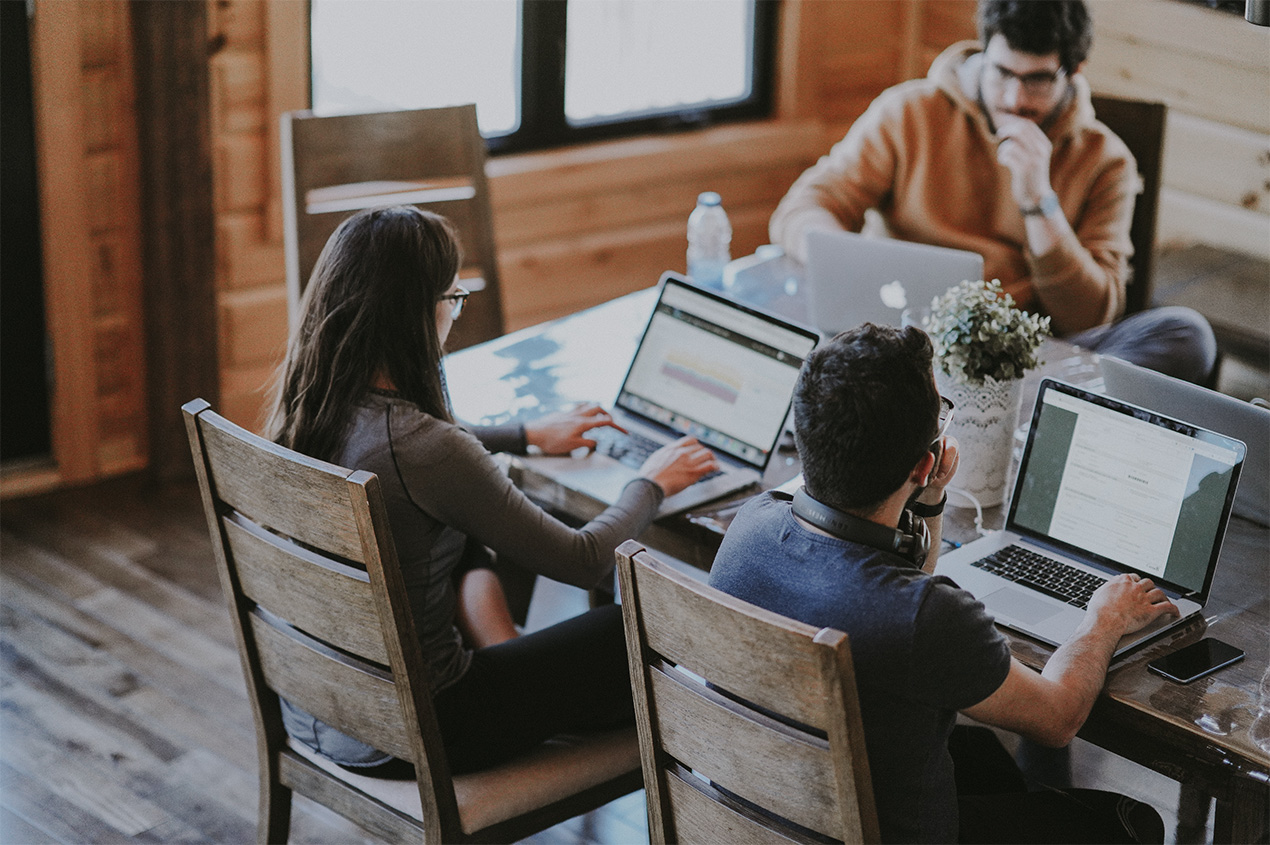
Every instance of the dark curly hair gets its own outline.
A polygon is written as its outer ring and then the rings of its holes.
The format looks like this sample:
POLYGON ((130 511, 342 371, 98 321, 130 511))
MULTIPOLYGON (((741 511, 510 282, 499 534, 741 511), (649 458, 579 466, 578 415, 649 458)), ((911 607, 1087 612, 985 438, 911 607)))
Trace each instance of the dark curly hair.
POLYGON ((991 37, 997 34, 1003 35, 1011 49, 1036 55, 1058 54, 1062 68, 1070 76, 1088 56, 1092 45, 1093 35, 1092 19, 1083 0, 980 0, 978 8, 978 26, 981 43, 986 46, 991 37))
POLYGON ((802 460, 805 486, 813 497, 838 509, 875 506, 902 486, 905 479, 925 454, 937 433, 940 402, 932 377, 932 345, 926 333, 912 326, 901 329, 868 323, 838 335, 806 359, 799 377, 794 399, 795 440, 802 460))

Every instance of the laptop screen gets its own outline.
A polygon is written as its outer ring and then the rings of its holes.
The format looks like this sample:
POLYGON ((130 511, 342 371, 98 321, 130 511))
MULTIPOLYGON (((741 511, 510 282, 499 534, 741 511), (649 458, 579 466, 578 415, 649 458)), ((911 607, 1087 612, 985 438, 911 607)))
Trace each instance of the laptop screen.
POLYGON ((1244 453, 1242 442, 1048 379, 1042 383, 1010 510, 1009 527, 1017 532, 1162 581, 1184 593, 1206 594, 1222 541, 1244 453))
POLYGON ((779 436, 803 360, 816 344, 816 334, 668 278, 618 397, 617 406, 693 437, 709 446, 755 467, 764 468, 779 436))

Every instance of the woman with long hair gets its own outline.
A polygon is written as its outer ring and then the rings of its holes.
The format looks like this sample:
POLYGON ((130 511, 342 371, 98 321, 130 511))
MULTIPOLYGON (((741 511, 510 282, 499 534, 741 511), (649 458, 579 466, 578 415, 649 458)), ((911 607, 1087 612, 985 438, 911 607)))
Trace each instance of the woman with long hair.
MULTIPOLYGON (((488 568, 490 553, 532 572, 587 589, 610 577, 617 545, 647 528, 663 498, 682 490, 718 466, 713 453, 689 437, 653 453, 617 503, 580 528, 566 527, 515 489, 490 452, 523 452, 531 444, 552 455, 594 445, 585 432, 614 422, 599 406, 586 406, 523 425, 464 428, 454 421, 441 364, 444 343, 469 294, 457 282, 460 254, 454 230, 444 218, 407 206, 362 211, 342 223, 325 245, 302 300, 302 321, 292 338, 277 384, 267 433, 275 441, 306 455, 377 474, 432 686, 435 710, 452 769, 458 773, 487 767, 525 751, 555 734, 608 728, 633 720, 620 607, 601 607, 538 632, 518 637, 497 579, 488 568)), ((283 702, 287 732, 334 761, 369 775, 413 777, 411 766, 341 733, 283 702)))

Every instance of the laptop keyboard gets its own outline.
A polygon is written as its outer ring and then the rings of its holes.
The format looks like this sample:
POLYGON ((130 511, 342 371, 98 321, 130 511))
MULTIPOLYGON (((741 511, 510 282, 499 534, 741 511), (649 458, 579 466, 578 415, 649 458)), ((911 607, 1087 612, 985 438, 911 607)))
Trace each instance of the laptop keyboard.
MULTIPOLYGON (((597 442, 596 452, 611 457, 628 466, 638 469, 650 455, 664 444, 636 432, 622 433, 610 427, 602 427, 588 432, 589 436, 597 442)), ((695 483, 699 483, 723 474, 719 469, 703 476, 695 483)))
POLYGON ((1086 608, 1091 594, 1105 582, 1105 578, 1068 565, 1016 545, 1010 545, 982 559, 975 561, 971 565, 1013 581, 1082 609, 1086 608))

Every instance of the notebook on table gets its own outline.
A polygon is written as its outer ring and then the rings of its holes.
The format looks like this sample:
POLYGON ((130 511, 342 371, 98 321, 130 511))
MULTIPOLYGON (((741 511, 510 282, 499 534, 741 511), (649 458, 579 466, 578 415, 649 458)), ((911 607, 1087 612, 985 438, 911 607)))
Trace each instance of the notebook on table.
POLYGON ((608 427, 593 429, 590 435, 600 444, 586 457, 532 457, 525 459, 530 468, 564 488, 581 492, 607 505, 615 502, 649 453, 687 433, 711 448, 719 459, 720 470, 663 502, 658 517, 676 513, 760 482, 785 424, 800 367, 819 339, 816 332, 693 285, 677 273, 663 274, 658 298, 612 409, 614 420, 630 432, 629 436, 608 427))
POLYGON ((827 337, 868 322, 880 325, 900 326, 903 313, 908 308, 929 308, 932 299, 963 280, 981 280, 983 275, 983 258, 974 252, 869 236, 843 231, 810 231, 807 236, 806 288, 809 311, 817 327, 827 337))
POLYGON ((1168 616, 1120 640, 1117 655, 1195 616, 1207 602, 1246 451, 1242 441, 1047 378, 1041 383, 1004 530, 940 555, 935 569, 981 600, 998 623, 1053 645, 1064 643, 1082 621, 1088 597, 1102 582, 1122 572, 1152 578, 1179 608, 1180 618, 1168 616))
POLYGON ((1103 356, 1100 360, 1107 395, 1231 436, 1244 442, 1247 447, 1247 454, 1233 508, 1234 514, 1264 525, 1270 525, 1270 410, 1115 358, 1103 356))

